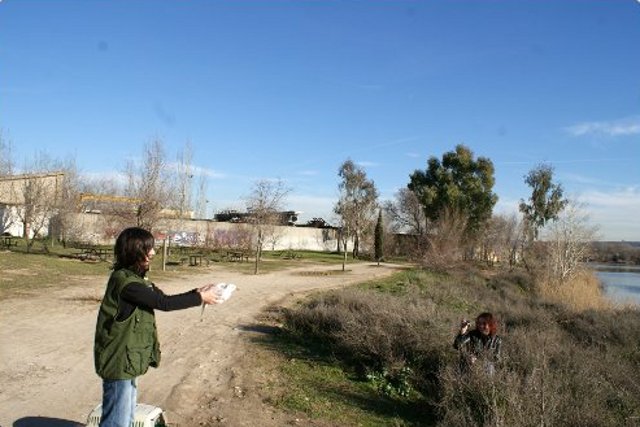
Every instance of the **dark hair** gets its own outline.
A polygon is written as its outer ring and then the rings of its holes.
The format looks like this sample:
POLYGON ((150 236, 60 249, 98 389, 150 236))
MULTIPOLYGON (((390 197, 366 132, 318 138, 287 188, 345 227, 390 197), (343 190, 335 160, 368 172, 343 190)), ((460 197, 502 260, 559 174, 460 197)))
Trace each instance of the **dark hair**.
POLYGON ((496 335, 498 327, 498 323, 497 320, 493 314, 489 312, 484 312, 477 316, 476 321, 476 322, 481 319, 484 319, 488 325, 489 327, 491 337, 492 336, 496 335))
POLYGON ((137 270, 140 263, 144 261, 149 252, 154 246, 154 236, 148 231, 138 227, 132 227, 124 230, 118 235, 114 248, 114 257, 115 261, 113 267, 115 271, 122 268, 132 268, 137 270))

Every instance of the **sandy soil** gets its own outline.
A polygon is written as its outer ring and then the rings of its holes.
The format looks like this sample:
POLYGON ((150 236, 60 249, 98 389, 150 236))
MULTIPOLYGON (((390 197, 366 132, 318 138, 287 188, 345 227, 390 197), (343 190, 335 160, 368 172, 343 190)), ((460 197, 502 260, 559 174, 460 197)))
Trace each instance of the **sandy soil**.
MULTIPOLYGON (((337 270, 339 266, 316 267, 305 266, 295 269, 255 276, 230 272, 210 266, 207 275, 199 275, 190 281, 155 282, 168 294, 179 293, 204 284, 222 282, 234 283, 238 288, 233 297, 223 304, 207 307, 202 318, 200 309, 196 308, 174 312, 156 312, 162 351, 162 363, 158 369, 152 369, 140 379, 138 401, 162 407, 173 425, 184 427, 204 425, 251 426, 276 426, 301 423, 290 415, 278 413, 262 402, 260 372, 251 356, 249 340, 260 332, 256 318, 264 308, 272 304, 311 290, 338 287, 396 272, 396 266, 367 264, 349 265, 350 271, 344 274, 302 275, 300 271, 321 270, 337 270)), ((0 427, 67 427, 84 425, 87 415, 101 401, 101 382, 94 372, 92 354, 93 337, 98 304, 107 277, 71 289, 51 291, 37 296, 4 299, 0 305, 0 427)))

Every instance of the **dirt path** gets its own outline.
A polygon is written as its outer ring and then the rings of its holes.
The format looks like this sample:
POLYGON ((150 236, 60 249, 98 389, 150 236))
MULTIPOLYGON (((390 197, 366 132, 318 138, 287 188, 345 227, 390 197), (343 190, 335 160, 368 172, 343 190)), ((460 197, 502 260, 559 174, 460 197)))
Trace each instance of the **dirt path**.
MULTIPOLYGON (((207 425, 214 419, 225 425, 281 425, 277 415, 265 412, 269 409, 257 399, 245 398, 245 391, 236 385, 241 377, 245 383, 250 376, 244 373, 247 339, 251 336, 255 318, 266 306, 294 294, 316 289, 338 287, 390 274, 397 269, 393 266, 377 267, 371 264, 354 264, 346 274, 314 275, 300 275, 301 271, 318 270, 336 270, 339 266, 307 267, 256 276, 242 275, 213 267, 208 274, 195 277, 192 282, 178 281, 156 283, 168 294, 177 293, 208 283, 229 282, 237 285, 238 291, 224 304, 207 308, 201 321, 200 308, 168 313, 156 312, 162 351, 162 363, 160 369, 152 369, 140 379, 138 401, 162 407, 167 413, 171 422, 184 427, 207 425), (243 397, 242 404, 230 404, 234 397, 243 397)), ((0 306, 0 427, 70 427, 84 424, 87 415, 101 400, 101 383, 93 370, 92 347, 98 303, 107 277, 102 281, 66 290, 54 291, 33 297, 5 299, 0 306)))

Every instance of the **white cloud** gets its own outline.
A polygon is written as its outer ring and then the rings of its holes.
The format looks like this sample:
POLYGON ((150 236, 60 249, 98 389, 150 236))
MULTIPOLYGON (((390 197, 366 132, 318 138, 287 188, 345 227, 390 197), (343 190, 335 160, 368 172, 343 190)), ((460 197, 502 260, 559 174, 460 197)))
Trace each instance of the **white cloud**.
POLYGON ((595 184, 599 185, 608 184, 600 180, 596 179, 586 176, 578 174, 572 173, 563 173, 561 176, 563 182, 570 182, 578 184, 586 184, 591 185, 595 184))
POLYGON ((590 215, 591 222, 599 227, 600 234, 600 238, 604 240, 617 240, 640 241, 640 187, 628 187, 621 189, 608 192, 604 192, 595 190, 582 193, 579 197, 579 201, 584 203, 587 210, 590 215))
MULTIPOLYGON (((198 166, 194 165, 190 165, 191 172, 194 177, 201 175, 203 175, 208 178, 216 179, 220 179, 227 178, 227 174, 212 169, 198 166)), ((181 165, 177 162, 170 162, 166 164, 166 168, 174 172, 177 172, 181 170, 181 165)))
MULTIPOLYGON (((569 197, 576 200, 583 205, 585 210, 589 217, 589 223, 598 228, 598 239, 614 241, 640 241, 640 187, 627 187, 606 192, 594 190, 583 192, 578 195, 569 197)), ((510 215, 515 214, 520 216, 518 207, 519 203, 518 199, 500 197, 494 209, 494 214, 510 215)))
POLYGON ((496 215, 502 215, 508 217, 515 215, 520 218, 521 214, 519 210, 519 206, 520 200, 518 199, 508 198, 500 196, 497 203, 494 207, 493 212, 496 215))
POLYGON ((102 172, 92 172, 80 173, 81 177, 85 180, 91 182, 102 182, 100 181, 112 182, 118 185, 124 185, 127 181, 127 177, 123 172, 117 171, 104 171, 102 172))
POLYGON ((361 167, 375 167, 379 166, 379 163, 368 161, 357 161, 356 164, 361 167))
MULTIPOLYGON (((580 200, 592 206, 600 208, 621 208, 628 209, 632 211, 635 209, 638 214, 640 214, 640 188, 636 187, 629 187, 610 192, 604 192, 595 190, 582 193, 580 196, 580 200)), ((636 218, 640 220, 637 216, 636 218)))
POLYGON ((209 178, 217 179, 221 179, 229 177, 228 176, 228 175, 224 173, 213 169, 201 167, 199 166, 192 166, 192 169, 194 173, 194 175, 203 175, 209 178))
POLYGON ((580 123, 567 127, 565 131, 574 136, 596 135, 613 136, 624 136, 640 134, 640 117, 634 117, 632 118, 628 118, 610 121, 597 121, 580 123))

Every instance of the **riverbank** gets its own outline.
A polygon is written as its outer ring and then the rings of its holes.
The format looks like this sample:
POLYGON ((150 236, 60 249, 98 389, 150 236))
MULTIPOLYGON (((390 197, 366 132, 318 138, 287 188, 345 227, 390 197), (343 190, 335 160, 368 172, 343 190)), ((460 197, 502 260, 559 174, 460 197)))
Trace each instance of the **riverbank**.
POLYGON ((305 372, 324 370, 326 377, 312 381, 299 369, 283 368, 281 384, 287 392, 274 398, 282 407, 303 412, 321 425, 395 425, 412 426, 435 425, 507 425, 517 427, 535 425, 630 425, 640 414, 640 372, 636 369, 640 358, 640 310, 616 307, 578 310, 560 300, 543 299, 535 290, 530 277, 520 272, 479 272, 468 270, 438 274, 421 271, 406 272, 362 287, 320 295, 284 313, 277 321, 284 326, 268 347, 294 358, 305 372), (499 333, 503 339, 502 356, 495 374, 489 375, 482 369, 462 373, 458 368, 458 356, 451 345, 462 318, 473 318, 482 311, 493 311, 500 320, 499 333), (346 399, 351 409, 339 411, 339 420, 328 409, 346 399))
POLYGON ((619 304, 633 304, 640 305, 640 266, 636 265, 622 264, 589 264, 589 267, 595 271, 597 276, 601 282, 606 295, 612 302, 619 304))

